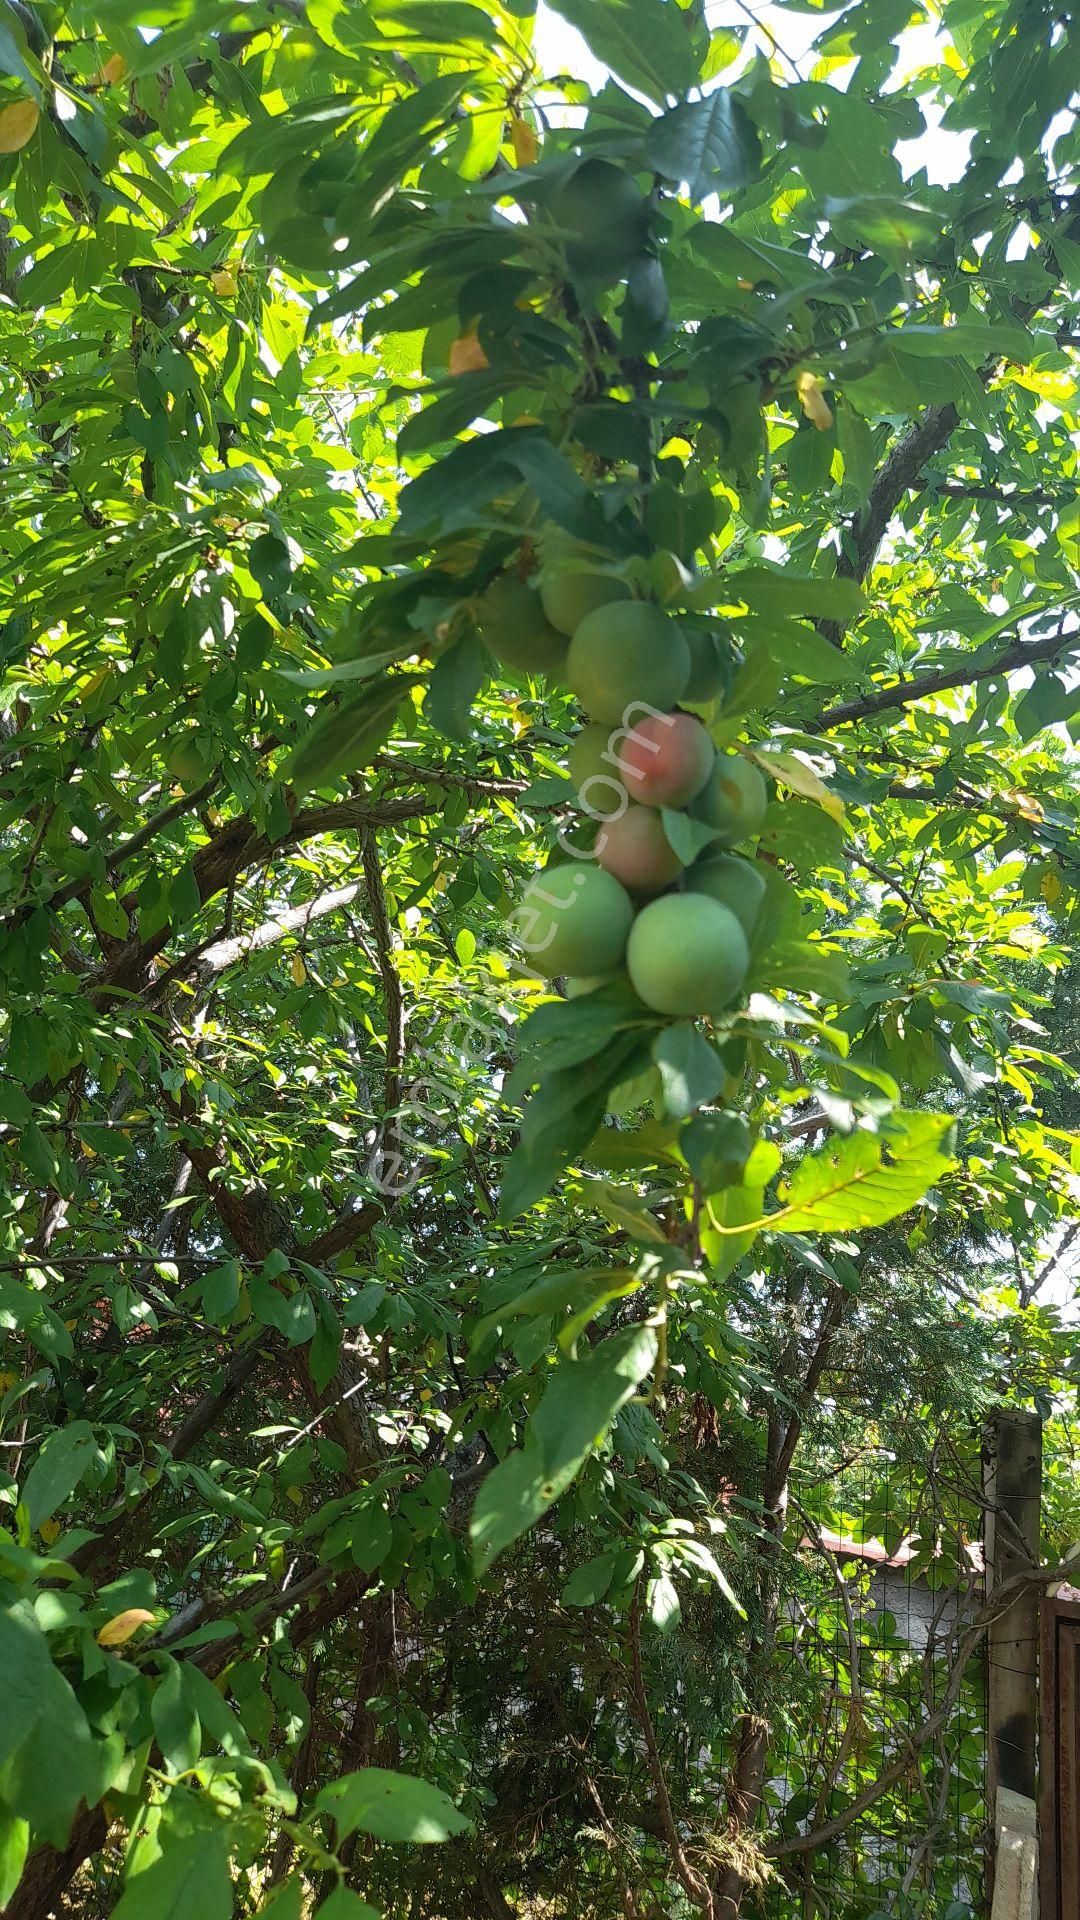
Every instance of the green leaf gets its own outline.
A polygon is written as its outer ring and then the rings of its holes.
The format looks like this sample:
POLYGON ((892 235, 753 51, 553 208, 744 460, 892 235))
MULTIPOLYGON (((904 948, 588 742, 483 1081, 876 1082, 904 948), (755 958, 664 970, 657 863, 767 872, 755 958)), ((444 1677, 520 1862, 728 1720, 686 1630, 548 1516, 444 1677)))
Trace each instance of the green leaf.
POLYGON ((756 968, 755 983, 766 988, 792 993, 810 993, 832 1003, 842 1004, 849 996, 850 984, 848 962, 837 950, 824 947, 818 943, 793 938, 776 942, 756 968))
POLYGON ((645 142, 645 154, 650 165, 667 179, 685 182, 692 201, 699 202, 714 193, 726 198, 755 179, 762 163, 758 135, 741 101, 728 89, 717 89, 700 100, 681 103, 658 119, 645 142))
POLYGON ((0 1910, 6 1907, 19 1884, 29 1849, 30 1827, 27 1821, 11 1814, 6 1809, 0 1808, 0 1910))
POLYGON ((753 1137, 749 1124, 743 1115, 733 1112, 696 1114, 683 1128, 679 1136, 679 1145, 694 1176, 705 1192, 712 1194, 740 1180, 753 1143, 753 1137))
POLYGON ((410 688, 423 683, 421 675, 384 676, 360 694, 338 706, 324 706, 308 732, 293 751, 286 777, 299 795, 336 780, 342 774, 362 771, 389 737, 402 702, 410 688))
POLYGON ((1032 684, 1017 702, 1013 716, 1015 725, 1020 738, 1026 741, 1047 727, 1067 722, 1080 708, 1080 688, 1076 684, 1070 685, 1061 677, 1041 667, 1036 669, 1032 684))
POLYGON ((35 1122, 31 1122, 23 1129, 20 1143, 22 1157, 28 1172, 35 1184, 44 1187, 51 1187, 56 1180, 58 1169, 58 1162, 50 1142, 35 1122))
POLYGON ((342 1884, 338 1884, 317 1910, 317 1920, 382 1920, 379 1912, 342 1884))
POLYGON ((561 1596, 561 1603, 565 1606, 579 1607, 592 1605, 601 1600, 611 1585, 618 1556, 617 1550, 609 1549, 584 1563, 573 1572, 564 1585, 561 1596))
POLYGON ((302 1920, 306 1895, 306 1888, 300 1879, 292 1879, 272 1892, 267 1902, 258 1908, 258 1920, 302 1920))
POLYGON ((726 1070, 717 1050, 692 1024, 683 1023, 666 1028, 653 1043, 652 1053, 663 1082, 665 1106, 673 1117, 683 1119, 699 1107, 709 1105, 723 1086, 726 1070))
POLYGON ((689 489, 675 486, 665 480, 653 485, 646 502, 646 526, 652 540, 659 547, 675 553, 688 565, 713 531, 717 523, 718 504, 712 493, 706 488, 689 489))
POLYGON ((545 1074, 527 1105, 517 1145, 503 1169, 499 1211, 501 1220, 508 1222, 542 1198, 564 1166, 586 1150, 603 1119, 608 1095, 626 1076, 628 1062, 639 1053, 636 1035, 625 1034, 614 1039, 602 1056, 590 1058, 577 1067, 545 1074))
POLYGON ((228 1848, 222 1833, 202 1832, 174 1839, 166 1832, 161 1856, 126 1882, 124 1892, 112 1915, 112 1920, 195 1920, 230 1920, 233 1912, 233 1889, 228 1863, 228 1848))
POLYGON ((521 1317, 555 1317, 572 1308, 576 1318, 585 1312, 591 1318, 613 1299, 622 1297, 636 1290, 642 1283, 627 1271, 596 1267, 582 1271, 562 1269, 546 1276, 482 1317, 472 1329, 471 1344, 476 1349, 499 1327, 521 1317))
POLYGON ((863 194, 846 198, 826 198, 824 211, 838 237, 865 245, 881 253, 885 259, 903 264, 917 247, 932 247, 941 232, 943 223, 940 216, 917 204, 882 194, 863 194))
POLYGON ((630 1399, 656 1358, 656 1335, 652 1328, 637 1325, 607 1338, 580 1360, 563 1360, 555 1370, 538 1409, 529 1421, 523 1448, 511 1453, 486 1479, 476 1500, 470 1527, 474 1561, 479 1573, 486 1571, 497 1554, 534 1524, 568 1488, 590 1454, 603 1442, 620 1407, 630 1399))
POLYGON ((249 1282, 249 1297, 254 1316, 261 1324, 273 1327, 281 1333, 290 1345, 302 1345, 313 1337, 317 1323, 316 1309, 309 1292, 301 1289, 287 1295, 261 1275, 254 1275, 249 1282))
POLYGON ((868 498, 874 477, 875 461, 873 434, 866 421, 846 399, 841 399, 836 408, 836 425, 837 439, 844 465, 844 482, 859 502, 864 504, 868 498))
MULTIPOLYGON (((603 1180, 590 1180, 587 1191, 589 1198, 605 1218, 625 1232, 633 1239, 650 1244, 666 1244, 666 1235, 663 1228, 650 1211, 648 1202, 631 1187, 614 1185, 603 1180)), ((565 1347, 568 1329, 560 1332, 560 1345, 565 1347)), ((580 1323, 580 1315, 570 1325, 576 1329, 580 1323)))
POLYGON ((459 1812, 445 1793, 427 1782, 405 1774, 377 1768, 368 1768, 344 1776, 319 1792, 315 1805, 334 1815, 339 1843, 358 1829, 378 1839, 397 1843, 434 1844, 471 1830, 470 1822, 459 1812))
POLYGON ((865 607, 864 595, 857 582, 841 576, 830 579, 799 576, 789 568, 774 571, 760 567, 744 567, 705 577, 689 598, 693 606, 706 609, 722 606, 734 608, 742 603, 755 613, 819 617, 846 621, 854 619, 865 607))
POLYGON ((660 1634, 665 1636, 674 1630, 680 1623, 682 1615, 678 1592, 668 1575, 660 1575, 650 1580, 647 1585, 646 1602, 649 1619, 660 1634))
POLYGON ((552 10, 579 30, 597 60, 621 79, 662 105, 669 95, 683 93, 695 80, 698 66, 680 7, 672 0, 551 0, 552 10))
POLYGON ((685 866, 690 866, 705 849, 717 841, 719 830, 685 812, 663 807, 660 811, 666 840, 685 866))
POLYGON ((151 1698, 151 1716, 155 1734, 167 1766, 176 1775, 194 1766, 201 1750, 201 1727, 197 1711, 185 1686, 185 1668, 182 1662, 170 1661, 151 1698))
POLYGON ((207 1318, 216 1324, 228 1318, 238 1303, 240 1292, 240 1262, 230 1260, 215 1268, 205 1275, 200 1283, 200 1292, 202 1309, 207 1318))
POLYGON ((332 1310, 325 1301, 320 1301, 318 1308, 318 1322, 308 1350, 308 1366, 313 1381, 319 1392, 323 1391, 333 1377, 340 1360, 342 1337, 340 1324, 332 1310))
POLYGON ((370 1573, 378 1567, 390 1551, 393 1543, 393 1532, 391 1519, 384 1506, 372 1501, 359 1510, 348 1522, 349 1547, 354 1564, 362 1571, 370 1573))
MULTIPOLYGON (((752 1247, 760 1230, 764 1191, 760 1185, 730 1185, 708 1198, 706 1205, 706 1222, 701 1233, 701 1244, 716 1279, 724 1279, 752 1247)), ((744 1172, 749 1175, 749 1165, 744 1172)))
POLYGON ((775 1221, 787 1231, 847 1232, 884 1223, 911 1209, 953 1164, 949 1141, 952 1123, 948 1116, 899 1110, 877 1134, 861 1129, 820 1151, 806 1155, 779 1194, 780 1216, 775 1221))
POLYGON ((41 1687, 41 1712, 10 1760, 5 1778, 4 1799, 10 1810, 30 1822, 36 1838, 59 1848, 65 1846, 71 1822, 81 1800, 95 1806, 106 1783, 102 1776, 102 1762, 108 1749, 93 1740, 86 1716, 67 1680, 50 1664, 41 1687))
POLYGON ((43 1443, 26 1479, 22 1495, 31 1528, 38 1529, 72 1493, 96 1457, 97 1447, 92 1428, 86 1420, 77 1420, 52 1432, 43 1443))
POLYGON ((19 1602, 0 1611, 0 1671, 4 1676, 3 1714, 0 1718, 0 1764, 10 1756, 31 1731, 44 1709, 46 1690, 53 1670, 47 1642, 29 1606, 19 1602))
POLYGON ((425 704, 426 715, 436 729, 452 740, 463 742, 470 738, 472 705, 488 671, 488 656, 477 632, 469 631, 462 635, 438 661, 431 676, 425 704))
POLYGON ((906 324, 890 335, 890 343, 905 353, 920 357, 965 357, 979 363, 1000 355, 1020 364, 1031 358, 1034 346, 1031 334, 1019 324, 959 322, 949 326, 906 324))

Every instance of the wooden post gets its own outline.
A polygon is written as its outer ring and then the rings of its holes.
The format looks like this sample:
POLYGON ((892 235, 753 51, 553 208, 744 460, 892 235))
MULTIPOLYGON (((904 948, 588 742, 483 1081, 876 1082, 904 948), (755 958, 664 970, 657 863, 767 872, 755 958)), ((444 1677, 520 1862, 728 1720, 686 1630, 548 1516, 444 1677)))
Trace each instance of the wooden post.
MULTIPOLYGON (((994 1832, 999 1786, 1033 1800, 1036 1790, 1038 1701, 1039 1592, 1034 1588, 1022 1594, 990 1625, 987 1638, 987 1805, 990 1834, 994 1832)), ((1002 1407, 993 1413, 987 1425, 983 1478, 987 1506, 985 1534, 986 1588, 988 1597, 1004 1583, 1040 1561, 1042 1422, 1036 1412, 1002 1407)))

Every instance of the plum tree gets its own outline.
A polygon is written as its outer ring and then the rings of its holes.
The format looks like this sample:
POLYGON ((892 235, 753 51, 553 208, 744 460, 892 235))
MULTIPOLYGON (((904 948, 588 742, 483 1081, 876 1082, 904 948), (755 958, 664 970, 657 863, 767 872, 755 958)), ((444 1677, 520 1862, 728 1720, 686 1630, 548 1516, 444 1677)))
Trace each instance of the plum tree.
POLYGON ((718 754, 709 778, 688 809, 694 817, 715 828, 720 843, 725 846, 737 845, 758 832, 762 826, 768 802, 768 792, 764 778, 755 765, 737 753, 718 754))
POLYGON ((567 645, 564 635, 553 627, 546 617, 538 592, 511 574, 503 574, 494 581, 478 603, 476 614, 477 626, 486 647, 502 663, 521 672, 559 677, 565 668, 567 645))
POLYGON ((586 558, 563 555, 557 555, 545 562, 539 573, 539 592, 542 608, 548 622, 562 635, 571 636, 588 615, 600 607, 630 599, 630 590, 626 583, 615 576, 598 571, 586 558))
POLYGON ((686 891, 704 894, 724 905, 736 916, 749 940, 752 935, 766 890, 765 878, 754 864, 735 855, 707 850, 685 874, 686 891))
POLYGON ((689 648, 677 625, 652 603, 636 601, 603 606, 590 613, 575 631, 567 654, 566 682, 595 720, 616 724, 637 705, 665 712, 682 697, 690 672, 689 648))
POLYGON ((591 861, 577 860, 547 869, 535 876, 525 889, 516 918, 518 941, 532 968, 550 978, 561 974, 598 975, 613 971, 622 962, 634 912, 628 893, 612 875, 591 861))
POLYGON ((676 713, 645 716, 635 722, 630 733, 618 743, 618 760, 630 797, 649 807, 682 808, 702 790, 715 761, 715 747, 704 725, 690 714, 676 713))
POLYGON ((573 275, 600 286, 623 277, 633 257, 640 252, 647 230, 647 212, 644 197, 631 176, 622 168, 598 157, 580 161, 550 200, 550 213, 565 237, 567 262, 573 275))
POLYGON ((597 840, 596 855, 600 865, 634 893, 657 893, 670 885, 683 870, 683 863, 668 842, 659 813, 647 806, 630 805, 620 815, 601 827, 597 840))
POLYGON ((647 1006, 664 1015, 687 1017, 719 1012, 731 1002, 743 984, 750 958, 745 934, 736 916, 726 907, 705 895, 686 892, 669 894, 646 905, 633 921, 627 948, 627 968, 634 989, 647 1006))

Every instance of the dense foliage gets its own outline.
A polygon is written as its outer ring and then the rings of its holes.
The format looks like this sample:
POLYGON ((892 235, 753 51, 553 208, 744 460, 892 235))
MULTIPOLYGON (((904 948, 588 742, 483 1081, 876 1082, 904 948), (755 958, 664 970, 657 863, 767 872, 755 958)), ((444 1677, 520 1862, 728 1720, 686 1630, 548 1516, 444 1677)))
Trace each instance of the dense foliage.
POLYGON ((1068 10, 1036 0, 867 0, 817 23, 801 0, 710 27, 697 0, 558 0, 606 79, 544 75, 532 12, 455 0, 5 0, 0 16, 0 908, 2 912, 0 1534, 0 1903, 10 1915, 401 1917, 828 1914, 964 1915, 978 1894, 979 1427, 990 1404, 1011 1398, 1047 1419, 1048 1565, 1076 1538, 1070 1256, 1079 1165, 1069 924, 1075 911, 1080 539, 1074 293, 1080 274, 1079 152, 1068 10), (662 717, 680 705, 696 766, 617 858, 652 863, 654 907, 595 863, 580 696, 602 730, 636 697, 662 717), (873 1539, 937 1593, 932 1657, 915 1661, 854 1548, 873 1539), (582 945, 558 921, 581 878, 599 906, 582 945))

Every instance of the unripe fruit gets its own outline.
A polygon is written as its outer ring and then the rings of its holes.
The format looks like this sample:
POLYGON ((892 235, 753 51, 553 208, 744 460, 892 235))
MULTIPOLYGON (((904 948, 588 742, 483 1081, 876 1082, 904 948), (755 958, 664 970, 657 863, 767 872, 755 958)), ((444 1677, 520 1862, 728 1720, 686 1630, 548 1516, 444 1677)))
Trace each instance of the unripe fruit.
POLYGON ((631 930, 627 951, 627 967, 634 989, 647 1006, 662 1014, 687 1017, 719 1012, 734 999, 742 985, 750 961, 746 938, 736 916, 719 903, 701 894, 675 893, 649 903, 637 916, 631 930))
POLYGON ((484 594, 477 608, 477 625, 486 647, 504 664, 524 673, 558 676, 565 666, 567 648, 565 638, 546 620, 538 593, 511 575, 505 574, 494 581, 484 594))
POLYGON ((679 628, 657 607, 643 601, 603 606, 587 616, 574 633, 568 652, 566 682, 594 719, 615 725, 626 717, 632 726, 639 716, 632 711, 637 705, 665 712, 680 700, 689 675, 689 651, 679 628))
POLYGON ((200 742, 194 733, 188 733, 171 743, 165 753, 165 763, 169 770, 182 785, 189 789, 200 785, 206 776, 209 767, 200 742))
POLYGON ((668 843, 659 814, 649 807, 630 805, 620 816, 601 826, 596 845, 596 856, 599 864, 633 892, 656 893, 671 885, 683 869, 683 863, 668 843))
POLYGON ((766 889, 764 877, 754 864, 737 856, 707 850, 686 873, 685 884, 688 891, 704 894, 728 908, 739 921, 748 939, 752 936, 766 889))
POLYGON ((564 635, 572 635, 585 618, 599 607, 629 599, 630 591, 625 581, 592 570, 586 561, 552 559, 542 566, 539 577, 539 594, 544 614, 551 625, 564 635))
POLYGON ((528 884, 516 917, 518 940, 532 969, 549 977, 561 974, 598 975, 616 969, 622 961, 634 911, 627 892, 610 874, 591 862, 576 861, 544 870, 528 884))
POLYGON ((588 811, 595 817, 608 816, 621 810, 625 800, 625 785, 618 762, 618 738, 607 725, 592 724, 582 728, 570 744, 567 757, 568 770, 577 792, 584 800, 588 811), (610 744, 614 737, 616 743, 613 748, 610 744))
POLYGON ((566 255, 572 274, 598 284, 609 284, 624 275, 632 258, 640 251, 648 230, 644 198, 631 176, 622 168, 606 160, 595 158, 582 161, 553 196, 550 209, 556 224, 567 232, 566 255))
POLYGON ((723 845, 735 845, 759 832, 763 822, 768 802, 766 782, 757 767, 737 753, 718 755, 708 781, 689 807, 692 816, 714 827, 723 845))
POLYGON ((700 792, 712 769, 716 753, 711 737, 701 722, 687 714, 673 713, 637 719, 627 737, 616 742, 620 765, 629 795, 644 806, 682 808, 700 792))

